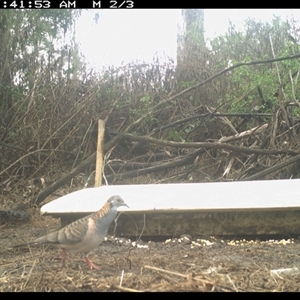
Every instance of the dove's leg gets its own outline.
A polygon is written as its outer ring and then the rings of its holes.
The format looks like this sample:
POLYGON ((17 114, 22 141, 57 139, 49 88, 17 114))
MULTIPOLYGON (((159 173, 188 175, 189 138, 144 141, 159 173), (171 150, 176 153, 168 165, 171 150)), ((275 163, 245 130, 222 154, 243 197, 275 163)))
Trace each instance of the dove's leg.
POLYGON ((86 256, 84 257, 90 269, 93 269, 100 270, 100 267, 92 263, 92 261, 86 256))
POLYGON ((65 266, 66 256, 66 250, 64 249, 62 249, 61 254, 62 259, 61 260, 61 267, 64 267, 65 266))

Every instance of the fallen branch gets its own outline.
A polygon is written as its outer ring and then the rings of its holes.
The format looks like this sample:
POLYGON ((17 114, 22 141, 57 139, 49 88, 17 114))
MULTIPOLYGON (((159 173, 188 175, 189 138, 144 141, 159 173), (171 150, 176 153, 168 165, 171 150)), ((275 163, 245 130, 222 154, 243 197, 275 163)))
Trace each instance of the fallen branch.
POLYGON ((241 179, 241 181, 256 180, 262 178, 262 177, 278 170, 287 166, 300 160, 300 154, 298 155, 293 157, 283 162, 269 168, 263 171, 248 177, 241 179))
MULTIPOLYGON (((165 162, 166 162, 166 156, 168 155, 164 155, 164 157, 165 161, 163 160, 159 160, 155 162, 147 163, 148 162, 142 163, 144 162, 139 162, 121 161, 123 160, 117 161, 109 161, 105 164, 108 166, 108 165, 113 169, 120 168, 124 168, 122 169, 127 170, 129 171, 144 168, 152 167, 162 163, 165 162)), ((167 157, 168 160, 171 160, 170 157, 167 157)), ((174 157, 173 160, 177 158, 178 157, 174 157)))
POLYGON ((146 143, 150 143, 158 145, 174 147, 181 148, 192 148, 197 149, 201 148, 206 149, 221 149, 249 154, 258 153, 256 154, 269 155, 283 154, 290 155, 295 155, 299 154, 299 151, 295 151, 287 149, 264 149, 254 148, 242 147, 234 145, 224 143, 214 142, 176 142, 163 140, 150 137, 139 136, 127 133, 124 133, 123 136, 126 140, 127 139, 134 141, 141 141, 146 143))
POLYGON ((259 118, 263 117, 270 118, 272 117, 272 114, 257 113, 217 113, 213 112, 213 113, 208 112, 208 113, 196 115, 179 120, 173 122, 155 129, 151 132, 151 134, 162 131, 162 130, 180 125, 191 121, 197 119, 207 118, 212 119, 216 117, 218 118, 223 117, 231 117, 252 118, 259 118))
POLYGON ((227 137, 223 137, 217 141, 221 143, 235 141, 244 138, 244 137, 252 135, 254 133, 260 133, 265 130, 268 126, 267 122, 266 124, 261 125, 245 131, 232 136, 227 137))
POLYGON ((147 168, 135 170, 126 173, 116 174, 107 175, 106 178, 111 182, 116 179, 126 178, 130 178, 142 175, 144 175, 169 169, 169 168, 173 168, 177 167, 186 166, 192 163, 197 156, 204 153, 206 151, 202 149, 198 149, 200 150, 197 150, 191 154, 187 155, 182 158, 178 159, 174 159, 173 161, 163 164, 159 164, 159 165, 147 168))

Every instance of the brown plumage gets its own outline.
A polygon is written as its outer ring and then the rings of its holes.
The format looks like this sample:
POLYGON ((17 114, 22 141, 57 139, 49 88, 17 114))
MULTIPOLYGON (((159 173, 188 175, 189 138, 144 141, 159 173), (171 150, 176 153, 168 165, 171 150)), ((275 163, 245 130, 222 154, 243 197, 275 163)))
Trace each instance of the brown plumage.
POLYGON ((64 267, 66 258, 66 252, 73 252, 77 253, 80 252, 84 253, 84 257, 90 269, 99 269, 99 267, 93 264, 88 258, 88 254, 101 243, 106 235, 110 225, 117 215, 117 208, 120 206, 128 206, 120 196, 116 195, 117 196, 111 196, 100 210, 94 213, 77 220, 70 224, 58 230, 29 242, 12 246, 15 247, 19 247, 27 245, 40 244, 47 244, 62 249, 62 259, 61 263, 64 267))

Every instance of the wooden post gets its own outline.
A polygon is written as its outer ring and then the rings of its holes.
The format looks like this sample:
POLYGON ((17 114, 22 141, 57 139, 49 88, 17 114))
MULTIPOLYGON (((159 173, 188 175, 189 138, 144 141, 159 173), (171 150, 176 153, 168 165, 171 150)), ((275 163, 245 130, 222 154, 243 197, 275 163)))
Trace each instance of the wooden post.
POLYGON ((98 119, 98 138, 97 142, 96 159, 96 163, 95 182, 95 187, 97 187, 101 186, 102 182, 102 178, 103 162, 103 144, 105 128, 105 121, 100 119, 99 121, 98 119))

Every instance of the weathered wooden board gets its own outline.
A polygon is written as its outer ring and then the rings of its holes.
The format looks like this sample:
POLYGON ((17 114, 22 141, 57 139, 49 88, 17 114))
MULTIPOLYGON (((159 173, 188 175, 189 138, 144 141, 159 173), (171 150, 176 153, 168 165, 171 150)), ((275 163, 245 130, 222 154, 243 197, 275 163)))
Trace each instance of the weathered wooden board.
POLYGON ((77 218, 98 210, 111 195, 119 194, 131 208, 119 208, 123 212, 118 219, 115 234, 122 235, 139 236, 142 231, 144 236, 161 235, 165 236, 169 235, 173 236, 182 234, 201 235, 244 235, 267 234, 300 234, 300 179, 293 180, 287 180, 236 182, 200 183, 174 184, 144 185, 126 185, 104 186, 97 188, 90 188, 77 191, 59 198, 45 205, 41 209, 42 215, 51 215, 55 217, 61 217, 63 225, 77 218))

